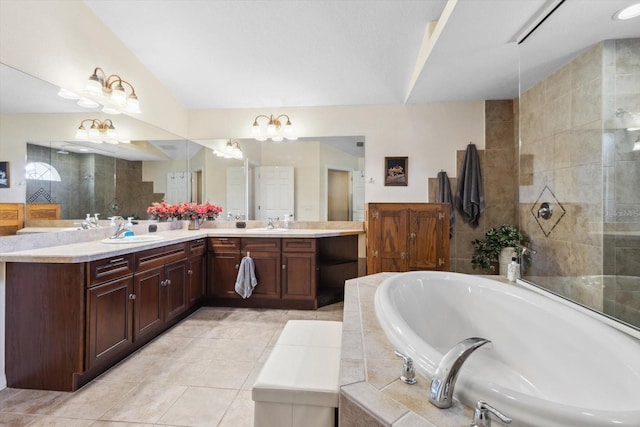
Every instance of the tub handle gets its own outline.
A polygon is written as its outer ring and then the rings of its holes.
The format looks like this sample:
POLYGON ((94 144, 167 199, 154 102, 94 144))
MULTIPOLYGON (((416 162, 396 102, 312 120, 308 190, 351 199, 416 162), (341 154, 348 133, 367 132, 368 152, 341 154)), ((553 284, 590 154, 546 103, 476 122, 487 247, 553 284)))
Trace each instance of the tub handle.
POLYGON ((476 404, 474 412, 473 419, 471 427, 491 427, 491 413, 501 422, 505 424, 510 424, 512 420, 511 418, 507 417, 495 408, 484 401, 480 400, 476 404))
POLYGON ((414 385, 417 381, 415 375, 415 369, 413 365, 413 361, 411 357, 405 355, 395 350, 395 354, 403 359, 403 369, 401 377, 400 375, 400 380, 407 384, 414 385))

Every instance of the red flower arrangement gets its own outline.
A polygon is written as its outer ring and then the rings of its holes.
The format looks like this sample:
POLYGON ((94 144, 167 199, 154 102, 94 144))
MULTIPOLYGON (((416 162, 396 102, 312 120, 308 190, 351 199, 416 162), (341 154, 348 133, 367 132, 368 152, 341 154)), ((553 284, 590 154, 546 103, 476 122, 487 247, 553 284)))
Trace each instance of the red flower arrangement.
POLYGON ((147 212, 153 219, 157 219, 163 221, 170 219, 182 220, 205 219, 214 220, 222 211, 222 207, 208 203, 202 204, 190 203, 168 204, 164 202, 155 202, 147 208, 147 212))

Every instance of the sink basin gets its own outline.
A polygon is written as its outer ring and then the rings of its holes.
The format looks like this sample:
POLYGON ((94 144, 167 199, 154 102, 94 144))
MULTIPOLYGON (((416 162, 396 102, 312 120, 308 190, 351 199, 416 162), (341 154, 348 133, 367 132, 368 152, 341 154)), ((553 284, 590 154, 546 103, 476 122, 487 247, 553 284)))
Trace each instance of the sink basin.
POLYGON ((275 228, 271 229, 264 227, 266 228, 251 228, 244 230, 247 232, 252 233, 250 232, 257 233, 279 233, 286 232, 289 230, 285 228, 275 228))
POLYGON ((164 239, 164 237, 159 235, 151 234, 140 234, 142 235, 137 235, 115 239, 109 239, 109 238, 101 240, 102 243, 113 244, 126 244, 145 243, 157 241, 164 239))

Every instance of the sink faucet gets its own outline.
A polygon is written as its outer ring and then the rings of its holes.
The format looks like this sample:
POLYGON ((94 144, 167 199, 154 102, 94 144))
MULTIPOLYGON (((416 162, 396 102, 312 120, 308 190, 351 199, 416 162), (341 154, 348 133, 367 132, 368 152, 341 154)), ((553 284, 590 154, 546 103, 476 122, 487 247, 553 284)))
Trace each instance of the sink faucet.
POLYGON ((274 218, 268 218, 267 229, 272 229, 277 228, 277 222, 279 219, 279 217, 274 218), (276 222, 276 224, 273 223, 276 222))
POLYGON ((460 369, 466 360, 475 350, 484 345, 491 342, 487 339, 476 337, 471 337, 462 341, 457 344, 446 353, 440 362, 435 372, 430 385, 429 396, 429 402, 439 408, 444 409, 451 407, 454 387, 460 369))

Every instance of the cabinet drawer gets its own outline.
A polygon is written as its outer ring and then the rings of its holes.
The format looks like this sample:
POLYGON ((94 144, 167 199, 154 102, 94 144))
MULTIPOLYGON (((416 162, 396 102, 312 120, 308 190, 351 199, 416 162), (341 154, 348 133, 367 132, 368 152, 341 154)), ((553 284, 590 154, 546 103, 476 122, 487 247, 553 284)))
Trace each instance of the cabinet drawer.
POLYGON ((89 281, 89 286, 93 286, 102 283, 120 278, 133 273, 134 271, 134 254, 128 254, 94 261, 88 263, 87 265, 89 281))
POLYGON ((136 272, 149 269, 160 266, 170 262, 186 258, 187 254, 187 243, 180 243, 152 249, 136 253, 135 256, 135 268, 136 272))
POLYGON ((281 239, 277 238, 262 238, 259 237, 255 238, 242 238, 241 245, 241 250, 244 252, 250 251, 261 252, 279 252, 281 248, 281 239))
POLYGON ((206 245, 207 243, 205 238, 201 238, 203 239, 199 239, 189 242, 188 245, 189 256, 203 255, 206 249, 206 245))
POLYGON ((290 238, 282 239, 282 252, 316 252, 316 239, 290 238))
POLYGON ((208 249, 213 252, 217 252, 240 251, 240 238, 212 237, 208 239, 208 249))

